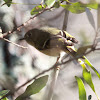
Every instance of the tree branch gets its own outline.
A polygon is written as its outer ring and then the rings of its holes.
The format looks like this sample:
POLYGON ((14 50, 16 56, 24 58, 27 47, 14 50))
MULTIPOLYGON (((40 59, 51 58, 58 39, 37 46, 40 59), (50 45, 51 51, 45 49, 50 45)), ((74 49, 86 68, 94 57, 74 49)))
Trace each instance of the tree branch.
POLYGON ((41 11, 37 14, 32 17, 31 16, 29 20, 28 20, 23 24, 22 24, 19 26, 15 28, 11 31, 7 31, 9 32, 3 34, 3 37, 7 36, 9 34, 13 33, 13 32, 21 30, 21 28, 25 26, 26 24, 27 26, 27 23, 35 18, 44 12, 53 8, 53 7, 49 8, 46 8, 41 11))

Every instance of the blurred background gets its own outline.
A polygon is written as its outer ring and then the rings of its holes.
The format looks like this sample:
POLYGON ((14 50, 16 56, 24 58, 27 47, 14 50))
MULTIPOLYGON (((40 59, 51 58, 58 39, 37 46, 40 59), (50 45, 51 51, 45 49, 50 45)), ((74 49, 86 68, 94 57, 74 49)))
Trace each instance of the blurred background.
MULTIPOLYGON (((13 100, 19 95, 24 92, 25 87, 20 90, 13 96, 15 89, 21 85, 29 79, 33 77, 44 70, 48 69, 49 68, 53 65, 54 65, 57 59, 56 57, 51 57, 43 54, 38 51, 33 47, 29 45, 24 41, 20 41, 19 39, 22 38, 27 31, 33 28, 37 28, 46 25, 62 29, 65 12, 65 10, 64 9, 60 7, 52 11, 47 11, 37 17, 30 23, 30 22, 18 32, 18 31, 13 33, 6 37, 7 38, 13 42, 14 42, 23 46, 28 47, 28 49, 26 49, 20 48, 12 44, 0 39, 0 90, 7 89, 11 92, 12 96, 9 96, 9 100, 13 100)), ((82 77, 82 69, 80 65, 76 63, 72 62, 71 62, 64 65, 62 66, 59 75, 55 89, 53 100, 78 100, 78 88, 77 83, 75 79, 75 76, 82 77)), ((74 14, 70 12, 69 12, 67 24, 67 32, 74 36, 79 42, 79 44, 75 46, 77 48, 80 46, 85 45, 92 44, 94 40, 95 36, 95 31, 97 28, 97 10, 92 9, 91 12, 93 17, 94 23, 94 28, 91 24, 88 18, 87 13, 89 11, 79 14, 74 14)), ((7 7, 6 5, 0 6, 0 26, 2 30, 3 33, 13 29, 13 28, 18 26, 22 24, 26 21, 31 17, 30 12, 34 5, 26 5, 29 4, 40 4, 41 0, 14 0, 12 1, 20 4, 12 4, 11 7, 7 7), (22 4, 27 4, 25 5, 22 4)), ((99 72, 100 70, 100 53, 99 51, 95 51, 86 56, 89 60, 96 68, 99 72)), ((46 100, 48 94, 48 90, 49 84, 48 86, 41 90, 40 93, 36 94, 32 96, 28 99, 26 100, 46 100)), ((89 70, 92 72, 93 82, 97 93, 100 97, 100 81, 93 71, 91 69, 89 70)), ((91 89, 87 84, 85 84, 87 95, 92 95, 92 100, 97 100, 97 99, 94 93, 91 89)), ((44 74, 49 74, 50 76, 48 84, 51 80, 51 71, 47 73, 44 74)), ((3 0, 0 0, 0 5, 4 3, 3 0)), ((74 1, 74 2, 79 0, 71 0, 74 1)), ((84 0, 84 4, 86 1, 88 0, 84 0)))

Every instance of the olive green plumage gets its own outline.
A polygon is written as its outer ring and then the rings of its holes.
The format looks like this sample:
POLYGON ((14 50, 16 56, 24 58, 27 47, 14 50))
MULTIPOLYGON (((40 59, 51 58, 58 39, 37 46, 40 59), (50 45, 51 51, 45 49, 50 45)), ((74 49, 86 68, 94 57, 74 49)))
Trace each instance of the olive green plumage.
POLYGON ((64 52, 70 53, 75 52, 75 50, 73 45, 78 42, 75 38, 65 31, 62 31, 56 28, 48 27, 41 27, 43 28, 38 28, 37 30, 37 28, 30 30, 25 34, 24 38, 27 42, 28 43, 33 46, 41 52, 47 55, 52 56, 59 56, 59 55, 61 51, 66 51, 64 52))

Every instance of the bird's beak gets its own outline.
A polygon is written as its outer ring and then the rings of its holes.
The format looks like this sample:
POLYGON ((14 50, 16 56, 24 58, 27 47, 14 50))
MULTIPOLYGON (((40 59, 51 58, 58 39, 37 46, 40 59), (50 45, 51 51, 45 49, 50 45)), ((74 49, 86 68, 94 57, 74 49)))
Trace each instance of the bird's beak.
POLYGON ((25 38, 21 38, 18 40, 25 40, 25 38))

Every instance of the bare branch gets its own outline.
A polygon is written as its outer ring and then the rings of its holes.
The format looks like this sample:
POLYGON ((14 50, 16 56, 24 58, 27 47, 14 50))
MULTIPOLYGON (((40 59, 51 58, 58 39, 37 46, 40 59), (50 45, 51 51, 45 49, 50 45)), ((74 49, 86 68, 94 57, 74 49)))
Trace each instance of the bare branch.
POLYGON ((26 82, 16 89, 17 92, 20 88, 21 88, 29 83, 34 80, 41 75, 53 69, 57 66, 58 66, 58 63, 52 66, 52 67, 48 69, 43 71, 32 78, 26 82))
POLYGON ((3 36, 1 28, 0 29, 0 39, 2 39, 7 42, 17 46, 18 47, 25 49, 29 48, 27 47, 25 47, 15 43, 5 38, 3 38, 3 36))
POLYGON ((93 47, 95 48, 97 44, 97 39, 98 35, 100 32, 100 7, 98 7, 97 14, 97 29, 95 37, 93 43, 93 47))
MULTIPOLYGON (((53 99, 53 95, 54 93, 55 87, 59 73, 60 69, 60 68, 59 64, 58 66, 54 67, 52 78, 52 80, 50 84, 50 88, 48 94, 47 100, 52 100, 53 99)), ((59 56, 56 62, 57 63, 55 64, 60 63, 62 57, 60 56, 59 56)))
POLYGON ((13 33, 13 32, 21 30, 21 28, 25 26, 25 24, 26 26, 28 22, 31 21, 38 16, 44 12, 53 8, 53 7, 49 8, 46 8, 41 11, 37 14, 32 17, 31 16, 29 20, 28 20, 23 24, 13 29, 13 30, 3 34, 3 37, 7 36, 9 34, 13 33))
MULTIPOLYGON (((45 70, 32 78, 26 82, 16 89, 16 92, 21 88, 29 83, 38 77, 47 72, 55 68, 60 65, 63 65, 72 61, 76 59, 84 57, 82 56, 84 55, 80 55, 80 56, 70 59, 64 62, 58 63, 60 62, 58 62, 50 68, 46 70, 45 70)), ((85 53, 85 55, 89 54, 90 53, 95 50, 91 48, 88 52, 85 53)), ((96 48, 98 49, 94 49, 96 50, 100 50, 100 48, 96 48)))
POLYGON ((25 47, 15 43, 5 38, 1 38, 4 40, 12 44, 17 46, 18 47, 25 49, 29 48, 27 47, 25 47))
MULTIPOLYGON (((69 11, 65 9, 65 13, 64 18, 62 30, 66 30, 68 22, 68 19, 69 11)), ((66 4, 69 4, 67 1, 66 4)))

